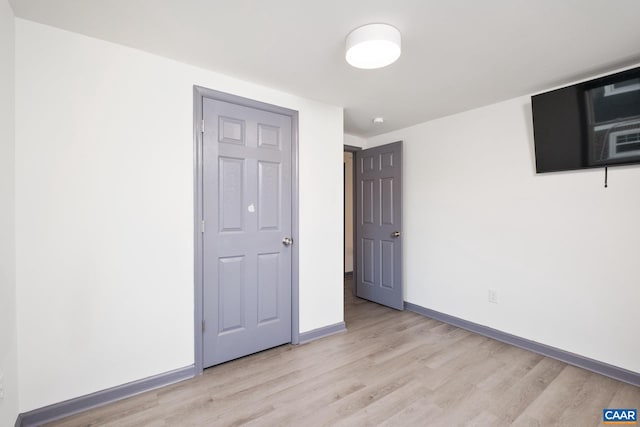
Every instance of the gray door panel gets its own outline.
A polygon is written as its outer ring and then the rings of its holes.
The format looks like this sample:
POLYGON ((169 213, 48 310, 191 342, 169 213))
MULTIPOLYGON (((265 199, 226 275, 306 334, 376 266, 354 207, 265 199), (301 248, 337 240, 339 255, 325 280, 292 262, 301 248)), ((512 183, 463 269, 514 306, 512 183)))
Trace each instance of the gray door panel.
POLYGON ((203 318, 206 326, 203 334, 204 368, 285 343, 291 342, 291 247, 283 245, 282 238, 291 236, 291 156, 292 128, 291 117, 222 101, 204 98, 203 113, 205 128, 203 139, 203 215, 205 222, 205 232, 203 238, 203 318))
POLYGON ((398 142, 386 145, 356 152, 355 156, 357 205, 356 210, 356 241, 358 258, 357 267, 357 295, 362 298, 397 309, 402 310, 404 306, 402 283, 402 187, 401 183, 402 173, 402 142, 398 142))

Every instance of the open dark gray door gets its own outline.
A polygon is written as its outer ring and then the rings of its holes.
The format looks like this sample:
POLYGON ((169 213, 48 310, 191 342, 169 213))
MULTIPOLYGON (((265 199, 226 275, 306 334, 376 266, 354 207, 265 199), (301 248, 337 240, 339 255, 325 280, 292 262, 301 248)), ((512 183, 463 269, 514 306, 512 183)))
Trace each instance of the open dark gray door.
POLYGON ((357 204, 356 209, 357 280, 356 289, 357 296, 402 311, 404 307, 402 280, 402 158, 402 142, 395 143, 355 152, 355 156, 357 204))
POLYGON ((291 342, 292 226, 292 118, 286 115, 204 97, 203 102, 202 204, 203 230, 203 367, 207 367, 269 348, 291 342))

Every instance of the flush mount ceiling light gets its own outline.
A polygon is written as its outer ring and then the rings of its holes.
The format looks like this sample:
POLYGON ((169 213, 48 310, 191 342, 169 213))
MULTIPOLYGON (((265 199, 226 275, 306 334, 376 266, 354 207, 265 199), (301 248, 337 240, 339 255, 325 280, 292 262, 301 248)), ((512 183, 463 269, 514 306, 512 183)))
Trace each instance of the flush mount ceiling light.
POLYGON ((354 67, 364 69, 372 69, 381 68, 391 64, 397 60, 401 53, 401 35, 398 29, 388 24, 368 24, 355 29, 347 36, 346 43, 346 61, 354 67))
POLYGON ((382 117, 376 117, 372 119, 372 122, 375 124, 383 124, 384 122, 384 118, 382 117))

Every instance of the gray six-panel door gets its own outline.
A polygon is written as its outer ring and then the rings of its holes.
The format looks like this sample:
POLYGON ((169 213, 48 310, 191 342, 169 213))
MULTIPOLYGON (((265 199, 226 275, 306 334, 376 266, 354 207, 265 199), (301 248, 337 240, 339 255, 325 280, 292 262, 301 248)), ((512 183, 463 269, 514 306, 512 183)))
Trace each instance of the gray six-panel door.
POLYGON ((386 145, 359 151, 355 153, 356 181, 356 233, 357 257, 356 292, 359 297, 400 310, 404 309, 402 279, 402 142, 397 142, 386 145))
POLYGON ((203 366, 207 367, 286 343, 291 342, 291 242, 286 240, 291 236, 291 162, 292 128, 291 117, 218 100, 203 98, 204 131, 202 152, 203 246, 203 366))

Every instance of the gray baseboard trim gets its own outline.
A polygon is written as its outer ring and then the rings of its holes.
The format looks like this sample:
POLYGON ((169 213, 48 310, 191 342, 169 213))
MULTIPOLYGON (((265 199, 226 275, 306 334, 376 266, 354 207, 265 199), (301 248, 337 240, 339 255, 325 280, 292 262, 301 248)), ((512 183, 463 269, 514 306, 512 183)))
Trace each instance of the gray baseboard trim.
POLYGON ((322 338, 338 333, 345 332, 346 330, 345 321, 334 324, 302 333, 299 336, 299 344, 303 344, 322 338))
POLYGON ((482 325, 452 316, 411 303, 404 302, 405 310, 413 312, 484 336, 545 356, 630 384, 636 386, 640 387, 640 373, 631 371, 550 346, 526 339, 482 325))
POLYGON ((16 427, 26 427, 37 426, 63 418, 122 399, 178 382, 194 377, 195 373, 194 365, 189 366, 125 384, 76 398, 44 407, 20 414, 16 422, 16 427))

